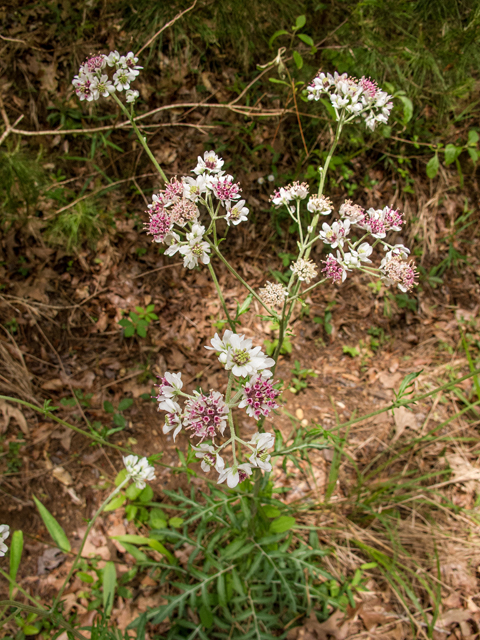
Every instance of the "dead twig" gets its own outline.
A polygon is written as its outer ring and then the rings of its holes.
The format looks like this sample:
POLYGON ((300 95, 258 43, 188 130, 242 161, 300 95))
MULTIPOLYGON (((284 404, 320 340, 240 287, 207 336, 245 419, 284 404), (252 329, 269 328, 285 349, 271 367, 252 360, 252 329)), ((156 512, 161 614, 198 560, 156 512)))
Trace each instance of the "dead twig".
POLYGON ((183 11, 179 13, 171 20, 167 23, 144 45, 141 48, 135 55, 139 56, 145 48, 146 48, 166 29, 174 24, 178 20, 195 7, 197 3, 197 0, 194 0, 193 4, 189 7, 183 11))

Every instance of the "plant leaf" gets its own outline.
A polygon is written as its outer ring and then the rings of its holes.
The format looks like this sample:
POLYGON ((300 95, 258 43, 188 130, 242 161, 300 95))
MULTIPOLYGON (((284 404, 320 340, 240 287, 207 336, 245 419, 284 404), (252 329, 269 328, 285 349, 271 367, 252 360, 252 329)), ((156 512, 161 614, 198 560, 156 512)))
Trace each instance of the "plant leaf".
POLYGON ((271 47, 273 43, 279 36, 284 35, 288 35, 288 31, 281 29, 282 30, 277 30, 271 37, 269 40, 268 45, 270 47, 271 47))
POLYGON ((273 533, 283 533, 289 530, 296 524, 296 519, 290 516, 280 516, 280 517, 272 521, 270 525, 270 531, 273 533))
POLYGON ((305 15, 301 15, 296 18, 296 24, 294 28, 295 29, 301 29, 306 23, 306 17, 305 15))
POLYGON ((299 39, 306 44, 312 47, 314 46, 314 42, 312 38, 309 36, 305 34, 297 34, 299 39))
MULTIPOLYGON (((20 563, 23 549, 23 533, 21 530, 17 530, 13 533, 10 545, 10 577, 12 580, 16 580, 16 577, 20 563)), ((15 585, 10 582, 9 591, 10 599, 11 599, 13 590, 15 585)))
POLYGON ((432 179, 437 175, 439 168, 439 160, 437 152, 429 161, 426 166, 426 172, 428 177, 432 179))
POLYGON ((297 52, 299 51, 293 51, 293 58, 298 69, 301 69, 303 66, 303 60, 302 56, 297 52))
POLYGON ((105 564, 103 571, 103 603, 105 616, 109 618, 113 605, 117 580, 115 565, 113 562, 110 561, 105 564))
POLYGON ((67 552, 71 552, 71 547, 68 539, 63 529, 54 517, 38 499, 33 494, 33 498, 42 519, 53 540, 62 551, 67 552))
POLYGON ((125 398, 120 401, 120 402, 118 406, 118 411, 122 412, 126 410, 132 406, 134 402, 133 399, 129 398, 125 398))

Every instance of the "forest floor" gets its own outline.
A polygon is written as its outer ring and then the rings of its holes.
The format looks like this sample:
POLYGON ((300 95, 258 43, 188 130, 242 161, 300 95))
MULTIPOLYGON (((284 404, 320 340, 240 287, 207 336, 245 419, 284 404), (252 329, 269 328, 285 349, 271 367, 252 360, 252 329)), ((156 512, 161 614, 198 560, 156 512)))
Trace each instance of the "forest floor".
MULTIPOLYGON (((304 523, 318 525, 320 542, 337 549, 335 570, 338 575, 352 573, 364 560, 348 543, 353 536, 388 547, 372 523, 354 517, 356 481, 351 460, 362 470, 385 453, 399 454, 394 467, 407 477, 413 470, 437 478, 436 500, 475 512, 480 479, 477 421, 472 413, 443 424, 463 407, 461 393, 441 393, 416 404, 411 410, 399 409, 354 424, 347 432, 336 427, 391 403, 404 376, 421 371, 414 383, 416 393, 424 392, 469 372, 460 332, 466 330, 472 350, 480 346, 479 300, 480 253, 477 240, 470 247, 468 264, 448 273, 448 283, 435 290, 426 286, 415 294, 417 309, 393 309, 385 316, 386 291, 376 292, 355 275, 341 286, 314 290, 305 310, 293 320, 292 352, 281 357, 276 377, 284 383, 283 406, 273 423, 288 444, 298 429, 319 426, 346 439, 337 479, 327 505, 325 500, 335 448, 312 452, 308 459, 275 465, 272 477, 285 502, 298 508, 302 522, 302 505, 320 505, 304 515, 304 523), (459 438, 424 443, 401 453, 406 443, 429 433, 459 438), (452 470, 445 482, 441 472, 452 470)), ((179 262, 160 255, 128 221, 117 221, 115 241, 107 234, 94 251, 85 250, 65 269, 66 256, 40 243, 26 248, 31 269, 26 278, 13 278, 0 295, 0 311, 5 332, 0 341, 3 357, 0 365, 4 392, 38 404, 46 396, 58 407, 57 415, 88 431, 90 423, 116 428, 104 402, 117 406, 127 397, 134 401, 123 413, 125 428, 109 437, 112 443, 129 446, 139 455, 163 454, 153 486, 156 502, 164 502, 163 489, 188 488, 187 478, 172 471, 179 463, 176 449, 186 452, 187 438, 180 436, 176 443, 162 433, 162 418, 150 398, 157 376, 167 371, 183 371, 189 392, 197 386, 224 390, 227 378, 215 355, 205 349, 222 314, 214 287, 204 271, 185 271, 179 262), (146 338, 125 338, 118 323, 123 311, 152 304, 159 319, 149 326, 146 338), (139 257, 134 248, 146 245, 148 251, 139 257)), ((31 496, 37 496, 60 522, 70 539, 77 542, 122 465, 118 450, 92 445, 92 441, 27 409, 1 401, 0 508, 2 522, 25 531, 27 556, 20 573, 22 586, 45 598, 56 592, 72 561, 52 548, 31 496)), ((480 618, 480 542, 477 522, 451 512, 436 525, 418 517, 414 503, 405 506, 401 528, 403 543, 413 556, 430 556, 435 525, 435 543, 440 564, 443 607, 437 622, 438 638, 472 637, 480 618)), ((316 629, 312 620, 292 638, 348 637, 409 638, 409 625, 389 587, 372 573, 365 598, 345 619, 336 616, 331 629, 316 629)), ((268 270, 280 267, 268 238, 255 237, 256 225, 237 230, 234 265, 255 289, 264 284, 268 270)), ((121 508, 99 520, 85 552, 119 562, 119 572, 127 572, 133 560, 110 536, 139 532, 121 508)), ((144 575, 131 602, 119 597, 112 616, 121 629, 163 595, 154 582, 144 575)), ((260 346, 275 336, 260 319, 254 303, 240 330, 260 346)), ((85 623, 92 619, 83 585, 78 579, 67 592, 67 609, 77 608, 85 623)), ((231 310, 245 294, 220 265, 215 265, 231 310)), ((473 396, 472 378, 459 385, 465 399, 473 396)), ((239 419, 245 434, 254 433, 254 422, 239 419)), ((201 470, 191 482, 206 489, 201 470)), ((393 471, 390 467, 376 479, 380 483, 393 471)))

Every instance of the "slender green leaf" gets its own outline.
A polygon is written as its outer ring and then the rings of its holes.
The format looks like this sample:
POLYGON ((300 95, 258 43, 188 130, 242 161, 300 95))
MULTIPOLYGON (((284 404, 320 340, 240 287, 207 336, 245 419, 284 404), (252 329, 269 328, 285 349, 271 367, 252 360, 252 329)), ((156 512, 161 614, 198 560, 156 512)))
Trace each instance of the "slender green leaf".
MULTIPOLYGON (((10 545, 10 578, 15 581, 20 563, 23 549, 23 533, 21 530, 17 530, 13 533, 10 545)), ((12 593, 15 585, 10 582, 9 589, 10 598, 12 597, 12 593)))
POLYGON ((103 571, 103 606, 106 617, 109 617, 113 606, 116 586, 116 581, 117 583, 115 564, 110 561, 105 564, 103 571))
POLYGON ((271 37, 269 40, 268 45, 270 47, 271 47, 274 41, 279 37, 283 35, 288 35, 288 31, 281 29, 282 30, 277 30, 271 37))
POLYGON ((33 494, 33 498, 38 510, 45 525, 53 540, 62 551, 67 552, 71 552, 71 547, 67 537, 63 529, 54 517, 38 499, 33 494))
POLYGON ((305 34, 297 34, 298 38, 303 42, 308 45, 312 47, 314 46, 314 42, 312 38, 309 36, 305 34))

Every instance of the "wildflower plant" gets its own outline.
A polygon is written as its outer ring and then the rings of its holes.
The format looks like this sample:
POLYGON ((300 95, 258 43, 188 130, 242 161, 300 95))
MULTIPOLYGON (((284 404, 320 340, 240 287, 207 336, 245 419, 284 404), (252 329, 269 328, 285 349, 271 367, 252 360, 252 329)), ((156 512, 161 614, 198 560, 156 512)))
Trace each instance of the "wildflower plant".
POLYGON ((405 246, 388 242, 388 234, 403 229, 403 214, 388 205, 367 210, 347 199, 334 214, 335 207, 323 190, 331 159, 345 126, 353 122, 363 122, 368 130, 374 130, 379 123, 387 124, 393 98, 369 78, 355 78, 344 74, 319 72, 305 91, 305 99, 313 102, 328 99, 333 108, 336 127, 334 139, 323 166, 319 167, 319 184, 314 191, 308 183, 297 181, 276 190, 271 197, 272 206, 286 210, 298 230, 297 253, 284 284, 268 282, 257 292, 239 275, 223 254, 222 245, 232 228, 249 220, 248 200, 234 176, 224 170, 225 161, 213 150, 205 151, 188 175, 167 179, 135 123, 133 108, 139 93, 131 88, 142 68, 133 52, 122 55, 115 51, 89 58, 82 66, 72 82, 80 100, 114 99, 128 118, 165 184, 148 203, 145 230, 155 243, 164 244, 166 256, 180 255, 186 269, 207 267, 213 280, 229 326, 222 336, 215 334, 206 349, 214 351, 228 376, 225 393, 217 389, 197 390, 190 394, 183 388, 182 373, 164 372, 156 397, 159 411, 165 413, 163 432, 176 438, 183 431, 191 439, 195 459, 200 459, 203 471, 218 473, 217 482, 234 487, 252 475, 253 470, 269 472, 271 451, 275 446, 275 433, 264 433, 264 423, 279 406, 280 384, 273 381, 275 369, 295 306, 306 293, 323 284, 341 284, 356 270, 407 292, 416 284, 416 271, 405 246), (264 318, 278 327, 280 334, 271 358, 244 335, 236 332, 240 321, 229 314, 213 265, 213 259, 220 260, 247 291, 248 300, 256 299, 265 311, 264 318), (248 441, 240 437, 234 415, 242 412, 257 423, 257 433, 248 441), (311 258, 312 250, 320 242, 331 250, 319 265, 311 258), (383 249, 380 259, 375 259, 374 250, 383 249))

